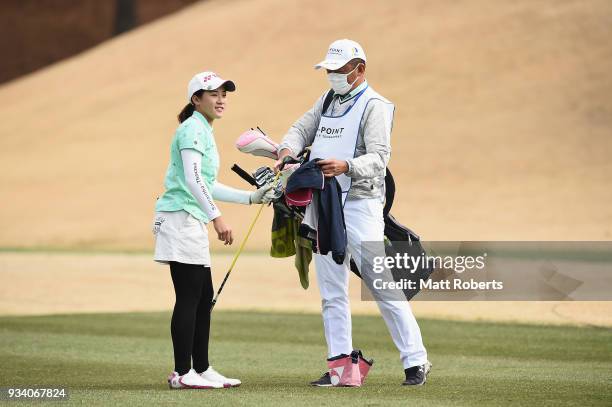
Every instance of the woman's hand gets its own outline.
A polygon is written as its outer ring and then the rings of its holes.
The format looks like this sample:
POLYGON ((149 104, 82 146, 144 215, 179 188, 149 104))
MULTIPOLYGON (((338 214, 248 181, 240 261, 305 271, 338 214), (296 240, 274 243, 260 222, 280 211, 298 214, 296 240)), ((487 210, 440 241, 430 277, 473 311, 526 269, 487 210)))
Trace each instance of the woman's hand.
POLYGON ((218 235, 218 239, 224 242, 225 245, 231 245, 233 242, 233 237, 231 228, 227 225, 225 223, 221 216, 219 216, 213 220, 214 228, 218 235))
POLYGON ((274 191, 271 184, 263 186, 255 191, 252 192, 250 196, 250 204, 266 204, 270 202, 274 197, 274 191))

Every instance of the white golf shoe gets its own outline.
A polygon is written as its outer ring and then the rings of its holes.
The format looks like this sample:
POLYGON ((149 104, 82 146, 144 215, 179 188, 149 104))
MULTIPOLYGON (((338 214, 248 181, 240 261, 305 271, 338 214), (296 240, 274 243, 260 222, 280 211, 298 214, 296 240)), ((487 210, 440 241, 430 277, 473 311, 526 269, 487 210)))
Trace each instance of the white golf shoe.
POLYGON ((210 365, 205 372, 200 373, 200 376, 206 380, 213 382, 221 383, 225 387, 237 387, 241 385, 241 381, 238 379, 228 378, 222 375, 212 368, 210 365))
POLYGON ((168 378, 168 382, 170 389, 214 389, 225 388, 224 384, 217 381, 208 380, 203 377, 197 373, 193 368, 189 372, 184 375, 180 376, 176 371, 171 374, 168 378))
POLYGON ((171 389, 178 389, 187 388, 181 384, 180 385, 179 378, 180 378, 179 374, 175 371, 174 371, 168 376, 167 381, 170 388, 171 389))

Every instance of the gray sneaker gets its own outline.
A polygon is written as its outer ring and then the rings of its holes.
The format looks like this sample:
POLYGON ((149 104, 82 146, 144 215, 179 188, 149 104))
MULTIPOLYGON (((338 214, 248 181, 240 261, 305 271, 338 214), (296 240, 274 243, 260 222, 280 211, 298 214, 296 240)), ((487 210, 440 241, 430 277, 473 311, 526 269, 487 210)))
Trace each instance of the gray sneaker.
POLYGON ((330 374, 329 372, 325 372, 318 380, 310 382, 311 387, 312 386, 319 387, 331 387, 332 385, 331 381, 330 374))
POLYGON ((431 369, 432 365, 429 361, 424 364, 415 366, 405 369, 406 380, 401 385, 413 385, 417 386, 425 384, 428 375, 431 369))

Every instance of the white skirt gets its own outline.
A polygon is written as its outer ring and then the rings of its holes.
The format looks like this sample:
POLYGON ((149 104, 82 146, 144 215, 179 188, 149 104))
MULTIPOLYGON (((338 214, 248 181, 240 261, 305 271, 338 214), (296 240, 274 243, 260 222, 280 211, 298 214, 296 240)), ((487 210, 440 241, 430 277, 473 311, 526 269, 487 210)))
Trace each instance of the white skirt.
POLYGON ((155 247, 154 260, 159 263, 166 264, 171 261, 189 264, 193 264, 202 265, 210 267, 211 263, 210 258, 208 234, 206 223, 194 217, 184 210, 169 212, 161 211, 155 212, 155 218, 153 222, 153 232, 155 239, 155 247))

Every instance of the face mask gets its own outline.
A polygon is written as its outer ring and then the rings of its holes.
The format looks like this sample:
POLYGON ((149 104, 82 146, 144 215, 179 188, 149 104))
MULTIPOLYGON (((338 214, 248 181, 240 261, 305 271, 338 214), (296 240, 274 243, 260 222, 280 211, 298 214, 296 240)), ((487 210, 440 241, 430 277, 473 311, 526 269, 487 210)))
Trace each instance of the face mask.
POLYGON ((352 71, 346 74, 334 73, 328 73, 327 76, 331 87, 336 94, 343 95, 347 94, 351 89, 354 84, 358 78, 356 78, 350 85, 347 81, 348 76, 358 68, 358 64, 352 71))

